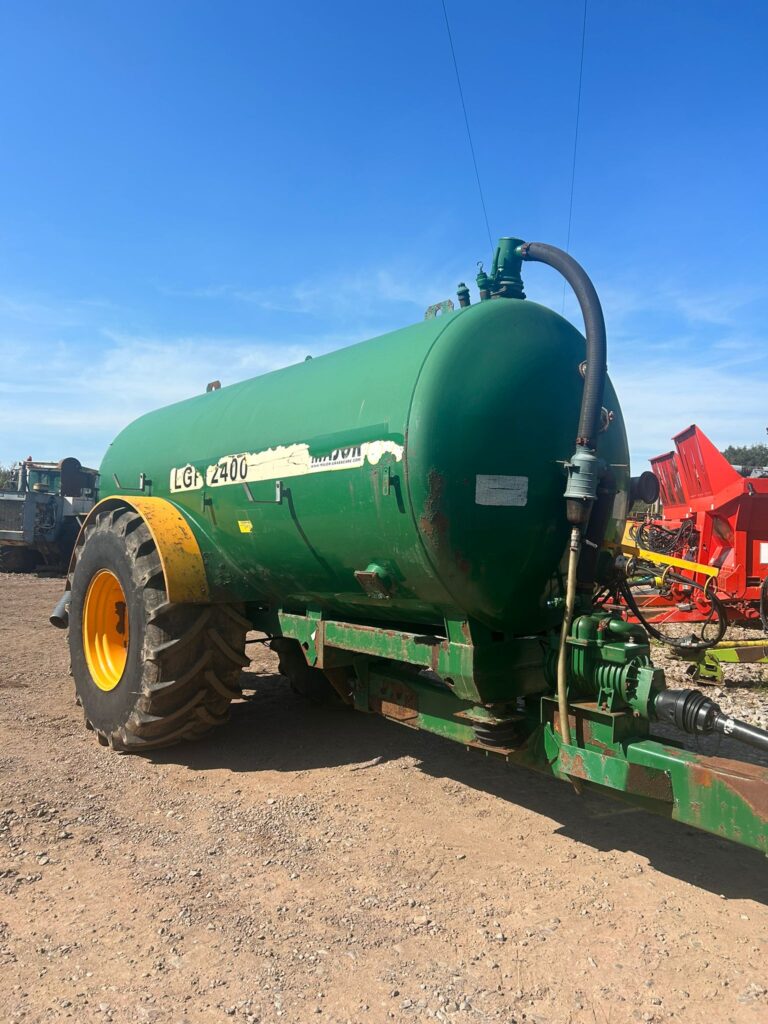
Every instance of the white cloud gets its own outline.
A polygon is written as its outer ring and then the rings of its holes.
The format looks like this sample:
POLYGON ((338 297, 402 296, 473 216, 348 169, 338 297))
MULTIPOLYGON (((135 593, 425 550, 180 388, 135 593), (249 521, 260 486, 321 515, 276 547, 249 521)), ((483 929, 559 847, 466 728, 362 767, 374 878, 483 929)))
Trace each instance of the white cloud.
POLYGON ((755 289, 732 284, 721 288, 714 288, 704 292, 698 291, 691 293, 676 289, 667 289, 661 293, 666 299, 669 305, 675 308, 691 323, 702 323, 723 326, 730 326, 739 312, 761 298, 761 293, 755 289))
POLYGON ((299 280, 293 283, 265 288, 228 284, 221 284, 185 289, 163 286, 158 290, 167 295, 202 300, 235 301, 253 305, 266 311, 320 317, 325 321, 337 320, 345 323, 362 315, 372 319, 378 316, 392 317, 396 306, 414 307, 409 315, 419 318, 430 304, 449 298, 455 299, 456 284, 462 279, 461 269, 452 264, 436 267, 403 265, 382 268, 346 270, 299 280))
MULTIPOLYGON (((138 318, 102 301, 82 299, 61 303, 36 297, 0 296, 0 463, 31 454, 39 458, 58 458, 71 453, 91 464, 98 462, 110 440, 123 426, 146 411, 202 392, 207 382, 218 377, 226 384, 303 360, 420 319, 427 305, 451 295, 461 275, 454 266, 410 268, 399 266, 319 277, 279 289, 251 289, 220 285, 185 292, 186 297, 222 301, 222 323, 234 320, 232 303, 248 303, 267 311, 299 313, 307 319, 279 317, 274 337, 141 334, 119 326, 138 318)), ((635 468, 647 457, 669 449, 671 436, 694 421, 720 446, 765 440, 768 370, 754 310, 766 297, 736 287, 711 294, 669 287, 655 291, 612 280, 600 284, 609 338, 609 368, 623 407, 635 468)), ((546 268, 525 267, 528 297, 560 311, 564 298, 559 278, 546 268)), ((568 288, 564 313, 581 329, 581 314, 568 288)))
POLYGON ((768 390, 768 373, 743 373, 669 358, 655 362, 651 374, 642 366, 623 361, 614 368, 611 375, 621 402, 635 469, 647 468, 643 463, 647 458, 670 450, 672 436, 695 422, 720 449, 732 444, 764 443, 768 416, 764 398, 768 390))
POLYGON ((219 379, 225 385, 303 361, 308 354, 316 355, 349 345, 377 332, 330 332, 279 342, 261 338, 180 336, 176 338, 141 336, 104 329, 97 345, 86 350, 73 343, 34 346, 26 342, 0 342, 0 366, 4 367, 0 387, 0 465, 31 455, 41 459, 58 459, 71 453, 89 465, 98 464, 111 440, 126 425, 144 413, 204 392, 208 382, 219 379))
MULTIPOLYGON (((732 285, 715 292, 668 287, 652 290, 611 283, 599 289, 607 326, 609 371, 622 405, 634 470, 646 468, 646 458, 671 450, 673 434, 696 422, 720 449, 730 444, 765 443, 768 414, 765 397, 768 392, 768 371, 759 306, 764 305, 768 294, 732 285)), ((581 313, 572 295, 567 295, 565 314, 582 331, 581 313)), ((545 303, 559 311, 563 293, 547 282, 545 303)))
POLYGON ((147 411, 203 392, 207 383, 215 378, 230 383, 302 360, 307 353, 306 346, 251 343, 246 339, 204 338, 157 339, 105 334, 104 345, 94 354, 85 355, 74 346, 66 346, 50 356, 26 345, 3 346, 13 351, 12 383, 0 383, 0 462, 8 462, 32 453, 36 457, 57 459, 72 453, 88 464, 98 463, 113 436, 128 423, 147 411))

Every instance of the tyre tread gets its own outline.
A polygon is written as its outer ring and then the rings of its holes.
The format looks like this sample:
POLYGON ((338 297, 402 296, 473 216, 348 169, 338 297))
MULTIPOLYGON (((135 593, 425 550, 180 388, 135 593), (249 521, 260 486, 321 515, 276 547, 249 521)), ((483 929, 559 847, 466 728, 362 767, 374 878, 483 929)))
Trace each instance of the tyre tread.
MULTIPOLYGON (((133 577, 140 590, 144 606, 146 627, 140 686, 135 705, 126 721, 116 729, 106 733, 86 716, 86 726, 96 732, 99 742, 120 751, 139 752, 199 738, 211 728, 227 721, 230 702, 240 694, 239 678, 241 671, 250 661, 245 655, 245 636, 251 626, 240 605, 207 605, 173 604, 168 601, 159 553, 148 528, 139 513, 125 508, 98 515, 85 531, 110 531, 123 538, 133 563, 133 577)), ((78 547, 87 542, 86 535, 78 547)))

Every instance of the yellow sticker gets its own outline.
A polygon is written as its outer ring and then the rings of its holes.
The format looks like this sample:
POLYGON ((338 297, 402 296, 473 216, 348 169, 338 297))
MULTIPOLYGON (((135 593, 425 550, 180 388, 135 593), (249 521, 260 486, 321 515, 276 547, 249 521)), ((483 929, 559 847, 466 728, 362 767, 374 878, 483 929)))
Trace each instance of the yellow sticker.
POLYGON ((249 520, 238 520, 238 524, 240 532, 244 534, 252 533, 253 526, 252 522, 249 520))

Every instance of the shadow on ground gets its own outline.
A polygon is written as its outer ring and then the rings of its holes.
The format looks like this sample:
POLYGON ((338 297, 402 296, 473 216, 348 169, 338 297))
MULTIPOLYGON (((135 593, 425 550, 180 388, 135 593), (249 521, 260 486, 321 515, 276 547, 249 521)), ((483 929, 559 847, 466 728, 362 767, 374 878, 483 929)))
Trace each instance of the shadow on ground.
POLYGON ((559 823, 553 831, 600 851, 629 851, 646 858, 655 869, 727 898, 747 898, 768 905, 768 875, 765 856, 758 852, 628 806, 602 793, 586 793, 580 796, 562 782, 467 751, 448 741, 342 707, 313 706, 294 694, 280 676, 248 674, 246 685, 257 688, 232 706, 231 723, 202 740, 146 755, 152 762, 181 764, 195 771, 227 768, 233 772, 281 771, 294 772, 358 764, 376 758, 388 761, 410 756, 419 762, 417 770, 436 778, 449 779, 543 815, 559 823))

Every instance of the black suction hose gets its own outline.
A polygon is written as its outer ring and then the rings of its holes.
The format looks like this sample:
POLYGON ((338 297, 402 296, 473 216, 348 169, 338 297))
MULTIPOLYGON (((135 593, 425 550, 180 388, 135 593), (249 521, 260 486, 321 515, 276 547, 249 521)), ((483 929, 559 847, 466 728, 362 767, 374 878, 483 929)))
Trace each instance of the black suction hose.
MULTIPOLYGON (((531 242, 520 245, 518 252, 523 260, 544 263, 559 271, 571 286, 578 300, 584 321, 586 342, 586 372, 576 444, 578 449, 595 450, 601 415, 604 388, 607 372, 607 349, 605 325, 601 306, 595 288, 583 268, 563 250, 543 243, 531 242)), ((684 731, 695 734, 714 732, 730 736, 768 752, 768 732, 724 715, 719 706, 698 691, 663 690, 655 698, 654 713, 659 720, 668 721, 684 731)), ((562 736, 569 741, 569 729, 563 687, 558 685, 562 736)), ((592 487, 587 488, 581 496, 590 507, 597 497, 597 479, 592 487)), ((760 598, 768 598, 768 580, 764 585, 765 592, 760 598)), ((577 563, 579 551, 571 561, 577 563)), ((561 637, 561 656, 564 641, 561 637)), ((761 613, 765 609, 761 600, 761 613)))
POLYGON ((523 260, 543 263, 552 267, 561 273, 573 290, 579 303, 584 321, 586 342, 586 371, 577 438, 577 445, 594 450, 599 430, 604 388, 607 371, 607 348, 605 322, 600 302, 593 284, 581 265, 564 251, 554 246, 537 242, 528 242, 519 247, 519 253, 523 260))
POLYGON ((574 455, 569 464, 569 478, 565 493, 567 518, 572 527, 566 589, 566 601, 561 629, 557 666, 557 692, 560 733, 564 742, 571 743, 567 696, 567 641, 574 613, 577 573, 582 544, 582 534, 589 520, 593 504, 597 500, 599 478, 605 467, 595 455, 597 435, 600 425, 604 386, 607 373, 607 345, 604 317, 598 296, 590 279, 582 267, 564 251, 554 246, 536 242, 524 242, 516 251, 522 260, 544 263, 557 270, 571 286, 578 300, 584 321, 586 344, 586 369, 574 455))

